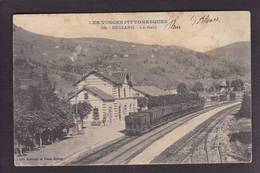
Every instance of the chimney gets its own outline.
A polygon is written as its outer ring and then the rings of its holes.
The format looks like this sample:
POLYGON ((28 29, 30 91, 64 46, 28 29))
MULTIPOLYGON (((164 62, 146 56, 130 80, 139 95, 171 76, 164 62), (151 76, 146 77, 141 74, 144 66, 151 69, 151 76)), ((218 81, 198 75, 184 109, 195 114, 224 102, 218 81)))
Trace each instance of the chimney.
POLYGON ((107 68, 108 75, 112 76, 112 68, 113 67, 109 66, 107 68))

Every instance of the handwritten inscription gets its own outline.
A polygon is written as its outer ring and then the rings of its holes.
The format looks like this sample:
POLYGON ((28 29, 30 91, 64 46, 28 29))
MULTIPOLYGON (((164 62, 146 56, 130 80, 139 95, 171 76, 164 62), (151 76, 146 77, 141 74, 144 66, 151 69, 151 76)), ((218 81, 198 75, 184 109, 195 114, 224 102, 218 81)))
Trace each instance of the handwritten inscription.
POLYGON ((193 15, 190 20, 191 20, 193 26, 194 25, 205 24, 214 23, 218 23, 220 22, 220 18, 218 17, 208 15, 200 16, 193 15))
POLYGON ((181 29, 181 26, 177 24, 177 20, 179 19, 179 16, 177 17, 176 18, 169 21, 165 26, 167 29, 181 29))

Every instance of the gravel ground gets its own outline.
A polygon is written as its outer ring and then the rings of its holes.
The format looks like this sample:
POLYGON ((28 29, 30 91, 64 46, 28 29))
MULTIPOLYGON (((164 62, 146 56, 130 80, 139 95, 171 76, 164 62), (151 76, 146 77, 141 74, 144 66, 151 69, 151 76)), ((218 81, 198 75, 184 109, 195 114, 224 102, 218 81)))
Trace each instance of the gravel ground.
POLYGON ((228 163, 247 162, 251 161, 251 122, 247 119, 238 119, 234 116, 237 113, 238 109, 229 112, 229 113, 224 116, 218 116, 212 121, 203 128, 186 136, 182 139, 173 145, 168 148, 162 153, 153 160, 152 163, 165 163, 184 164, 215 163, 228 163), (243 134, 242 136, 247 139, 248 143, 241 142, 241 133, 243 134), (246 124, 247 129, 243 129, 241 124, 246 124), (239 126, 241 128, 236 128, 239 126), (246 133, 242 132, 246 131, 246 133))
POLYGON ((25 156, 21 157, 14 156, 14 162, 16 166, 50 166, 62 164, 66 159, 74 156, 84 152, 92 150, 109 142, 120 138, 125 135, 119 131, 123 130, 125 127, 124 121, 118 122, 112 125, 96 127, 88 127, 82 130, 80 135, 77 135, 72 137, 55 143, 50 145, 45 145, 42 150, 37 150, 30 152, 25 156))
POLYGON ((199 141, 201 141, 197 139, 203 139, 203 135, 208 132, 207 127, 208 126, 214 127, 213 123, 213 119, 217 118, 226 114, 227 111, 234 108, 240 106, 239 102, 234 103, 226 104, 212 110, 205 112, 191 119, 170 132, 162 137, 160 139, 153 143, 143 151, 131 160, 128 164, 133 164, 166 163, 180 163, 184 159, 185 159, 187 154, 190 153, 193 148, 195 148, 194 145, 198 145, 199 141), (175 157, 168 157, 169 154, 175 157), (182 155, 181 152, 185 152, 182 155), (160 154, 164 152, 166 154, 160 154), (178 159, 175 162, 174 159, 178 159), (179 154, 176 152, 178 150, 179 154), (201 137, 197 137, 201 135, 201 137), (170 150, 167 148, 171 148, 170 150))

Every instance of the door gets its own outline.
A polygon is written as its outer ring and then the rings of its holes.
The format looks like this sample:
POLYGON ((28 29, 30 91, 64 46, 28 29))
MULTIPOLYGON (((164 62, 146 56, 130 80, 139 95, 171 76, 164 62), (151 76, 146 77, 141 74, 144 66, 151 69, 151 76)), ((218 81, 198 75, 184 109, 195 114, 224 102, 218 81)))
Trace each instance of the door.
POLYGON ((118 109, 119 117, 120 122, 122 117, 121 110, 121 105, 119 105, 118 109))

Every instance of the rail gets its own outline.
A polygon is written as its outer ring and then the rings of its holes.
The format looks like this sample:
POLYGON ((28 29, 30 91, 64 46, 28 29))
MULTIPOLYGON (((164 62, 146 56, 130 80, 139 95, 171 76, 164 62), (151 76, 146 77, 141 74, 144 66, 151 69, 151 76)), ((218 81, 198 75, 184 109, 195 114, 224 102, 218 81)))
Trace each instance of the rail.
POLYGON ((201 114, 229 103, 231 102, 226 102, 215 105, 212 105, 207 107, 202 110, 176 118, 155 128, 152 130, 145 133, 139 136, 127 136, 121 140, 111 144, 95 152, 75 160, 71 163, 72 165, 91 164, 112 164, 117 163, 115 164, 121 163, 119 164, 127 163, 128 161, 142 150, 148 146, 153 142, 157 140, 162 136, 166 134, 181 125, 193 118, 197 117, 201 114))

